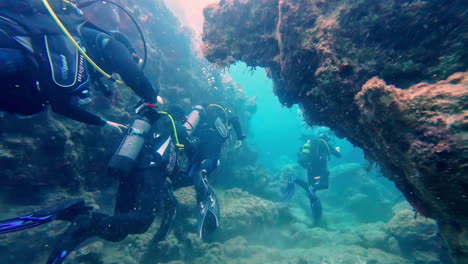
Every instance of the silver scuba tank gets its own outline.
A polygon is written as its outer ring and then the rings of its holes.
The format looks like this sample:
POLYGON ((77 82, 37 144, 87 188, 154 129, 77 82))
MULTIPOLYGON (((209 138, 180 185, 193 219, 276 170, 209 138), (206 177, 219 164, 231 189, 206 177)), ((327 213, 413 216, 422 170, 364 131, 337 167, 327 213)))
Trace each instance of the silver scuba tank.
POLYGON ((134 167, 137 159, 145 143, 145 139, 146 135, 150 132, 152 126, 147 120, 143 119, 136 119, 132 125, 129 129, 127 134, 122 141, 119 147, 111 159, 108 165, 109 172, 112 174, 127 175, 134 167))

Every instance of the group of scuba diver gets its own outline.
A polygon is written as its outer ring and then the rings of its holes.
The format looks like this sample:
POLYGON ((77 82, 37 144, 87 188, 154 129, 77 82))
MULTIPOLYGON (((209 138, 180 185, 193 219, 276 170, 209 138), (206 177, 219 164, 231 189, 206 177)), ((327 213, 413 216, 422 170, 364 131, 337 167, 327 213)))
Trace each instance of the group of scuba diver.
POLYGON ((72 250, 87 239, 97 236, 109 241, 121 241, 129 234, 141 234, 147 231, 158 213, 163 212, 160 228, 153 238, 153 243, 164 240, 172 228, 177 212, 177 201, 173 194, 173 190, 194 185, 196 192, 198 225, 196 231, 201 239, 219 226, 219 207, 217 199, 208 182, 208 176, 217 168, 223 144, 230 136, 231 126, 236 132, 239 143, 244 138, 238 118, 228 109, 217 104, 203 104, 194 106, 189 115, 185 117, 184 109, 176 105, 167 107, 167 111, 160 111, 157 105, 162 103, 157 85, 152 84, 143 71, 144 62, 136 53, 130 42, 122 33, 105 31, 88 21, 81 10, 82 5, 101 3, 101 1, 89 1, 81 4, 72 1, 56 0, 0 0, 0 79, 2 95, 0 99, 0 111, 15 115, 30 116, 42 112, 49 106, 56 113, 83 123, 96 126, 107 126, 127 133, 108 165, 108 173, 118 179, 119 183, 113 216, 101 213, 86 205, 83 199, 67 200, 27 215, 0 222, 0 234, 23 230, 57 220, 72 222, 58 240, 47 262, 56 264, 62 263, 72 250), (106 120, 80 107, 89 99, 89 88, 92 83, 102 84, 103 77, 131 88, 142 100, 134 110, 137 117, 129 128, 121 124, 106 120), (187 158, 189 166, 184 170, 180 169, 179 156, 183 153, 187 158), (122 80, 115 79, 112 74, 118 74, 122 80))
MULTIPOLYGON (((35 115, 50 107, 54 112, 74 120, 91 125, 112 128, 126 133, 120 145, 108 165, 108 173, 117 179, 119 183, 113 216, 102 213, 85 204, 84 199, 67 200, 30 214, 8 220, 0 221, 0 234, 15 232, 57 220, 71 222, 70 226, 58 240, 46 263, 61 264, 69 254, 84 241, 96 236, 109 241, 121 241, 130 234, 142 234, 148 230, 157 214, 162 213, 163 217, 159 228, 152 241, 156 243, 165 239, 172 229, 177 213, 177 201, 173 194, 175 190, 190 186, 195 186, 197 206, 197 234, 201 239, 219 227, 220 208, 215 194, 209 184, 208 178, 218 165, 223 145, 230 137, 230 127, 236 132, 238 144, 245 138, 238 119, 232 111, 218 104, 207 103, 194 106, 188 116, 182 107, 175 105, 168 106, 165 112, 158 109, 163 101, 159 96, 159 86, 151 83, 142 70, 147 60, 139 58, 129 40, 120 32, 104 30, 88 21, 80 8, 86 5, 101 4, 99 0, 77 2, 65 0, 0 0, 0 81, 1 85, 0 111, 21 116, 35 115), (128 128, 121 124, 106 120, 81 107, 90 97, 89 88, 91 84, 103 85, 101 78, 129 87, 142 99, 135 109, 136 118, 128 128), (186 155, 188 166, 181 166, 179 160, 180 155, 186 155), (122 80, 114 78, 112 74, 118 74, 122 80)), ((309 183, 291 177, 283 199, 288 200, 293 196, 296 183, 305 189, 310 200, 314 222, 319 222, 322 212, 320 201, 314 192, 328 187, 328 173, 327 162, 331 155, 339 156, 339 152, 330 146, 326 138, 318 138, 306 143, 299 154, 299 163, 308 170, 309 183)))

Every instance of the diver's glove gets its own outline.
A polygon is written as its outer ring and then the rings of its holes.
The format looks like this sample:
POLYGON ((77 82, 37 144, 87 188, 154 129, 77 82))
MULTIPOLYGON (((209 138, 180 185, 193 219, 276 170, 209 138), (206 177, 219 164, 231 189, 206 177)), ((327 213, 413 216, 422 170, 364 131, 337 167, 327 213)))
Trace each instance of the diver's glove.
POLYGON ((289 201, 293 196, 295 192, 295 179, 296 179, 295 175, 291 175, 288 180, 288 184, 285 191, 284 192, 282 196, 282 201, 289 201))

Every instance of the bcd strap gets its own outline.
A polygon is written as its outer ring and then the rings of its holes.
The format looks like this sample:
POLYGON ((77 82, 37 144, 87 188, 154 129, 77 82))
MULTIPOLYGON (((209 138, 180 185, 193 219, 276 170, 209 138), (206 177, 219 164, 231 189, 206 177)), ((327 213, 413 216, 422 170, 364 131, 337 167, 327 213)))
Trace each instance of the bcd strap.
POLYGON ((84 57, 80 54, 66 36, 62 35, 46 35, 44 38, 45 45, 53 81, 59 86, 67 89, 70 94, 81 89, 83 85, 87 84, 89 79, 88 72, 86 68, 84 57))
POLYGON ((229 132, 225 125, 222 121, 221 118, 217 117, 214 123, 214 125, 215 127, 222 138, 224 139, 228 138, 229 134, 229 132))

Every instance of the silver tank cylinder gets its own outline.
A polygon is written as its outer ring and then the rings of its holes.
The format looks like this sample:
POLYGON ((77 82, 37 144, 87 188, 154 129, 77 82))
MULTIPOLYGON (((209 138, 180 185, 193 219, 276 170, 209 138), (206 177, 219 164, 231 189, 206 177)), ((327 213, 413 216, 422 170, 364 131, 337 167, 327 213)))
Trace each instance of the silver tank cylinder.
POLYGON ((129 129, 127 134, 122 141, 119 147, 111 159, 108 166, 110 173, 119 173, 128 174, 135 165, 136 160, 138 157, 145 143, 145 139, 146 135, 150 132, 151 128, 151 124, 147 121, 142 119, 136 119, 132 125, 129 129))

